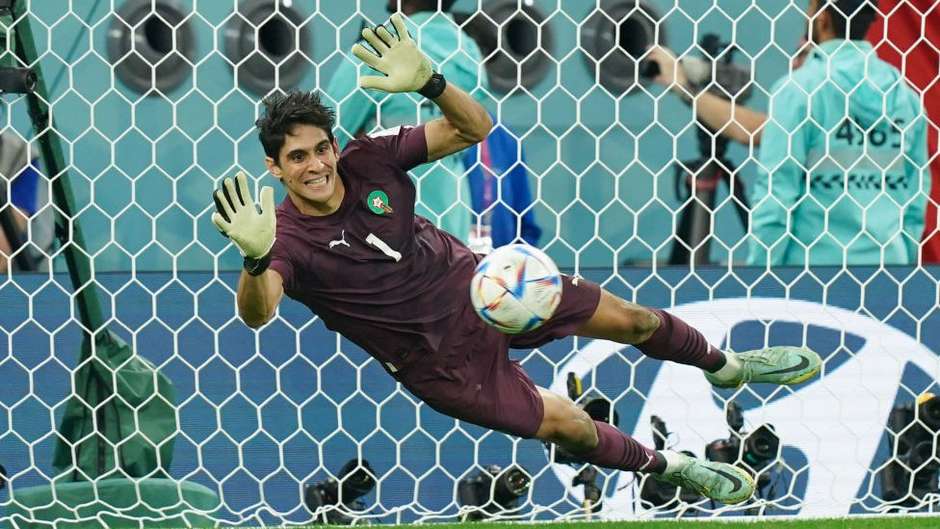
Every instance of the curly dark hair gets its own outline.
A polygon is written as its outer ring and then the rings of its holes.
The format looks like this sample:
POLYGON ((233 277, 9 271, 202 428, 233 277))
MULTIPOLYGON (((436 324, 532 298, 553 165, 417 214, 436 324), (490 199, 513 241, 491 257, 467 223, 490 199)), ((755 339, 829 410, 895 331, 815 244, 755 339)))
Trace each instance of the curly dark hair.
POLYGON ((263 98, 262 103, 265 107, 265 112, 255 123, 259 130, 259 139, 267 156, 278 162, 279 153, 285 141, 285 137, 295 125, 302 124, 314 126, 323 129, 331 142, 334 140, 333 129, 335 122, 335 111, 331 108, 322 104, 318 93, 291 90, 286 93, 276 93, 263 98))

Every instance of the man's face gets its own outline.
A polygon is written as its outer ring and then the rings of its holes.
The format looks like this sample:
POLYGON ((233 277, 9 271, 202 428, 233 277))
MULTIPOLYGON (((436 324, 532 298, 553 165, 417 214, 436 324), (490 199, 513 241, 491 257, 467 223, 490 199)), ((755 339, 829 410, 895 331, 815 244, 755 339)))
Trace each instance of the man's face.
POLYGON ((338 149, 335 140, 331 142, 323 128, 298 123, 286 136, 276 164, 270 158, 266 159, 269 170, 282 181, 295 204, 302 205, 327 214, 338 208, 342 198, 342 183, 338 183, 336 168, 338 157, 338 149))

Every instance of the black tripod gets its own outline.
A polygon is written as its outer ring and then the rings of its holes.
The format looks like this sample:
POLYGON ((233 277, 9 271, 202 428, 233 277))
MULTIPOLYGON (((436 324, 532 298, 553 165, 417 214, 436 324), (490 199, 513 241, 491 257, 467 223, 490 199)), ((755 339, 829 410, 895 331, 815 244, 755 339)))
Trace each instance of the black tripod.
POLYGON ((700 125, 697 136, 700 157, 695 160, 683 162, 675 165, 676 197, 681 202, 686 202, 676 213, 680 218, 676 234, 677 241, 673 245, 668 264, 686 265, 692 263, 699 265, 710 264, 709 253, 716 192, 720 181, 726 182, 733 197, 736 210, 746 233, 749 226, 748 205, 743 183, 738 177, 735 166, 725 157, 727 146, 729 140, 700 125))

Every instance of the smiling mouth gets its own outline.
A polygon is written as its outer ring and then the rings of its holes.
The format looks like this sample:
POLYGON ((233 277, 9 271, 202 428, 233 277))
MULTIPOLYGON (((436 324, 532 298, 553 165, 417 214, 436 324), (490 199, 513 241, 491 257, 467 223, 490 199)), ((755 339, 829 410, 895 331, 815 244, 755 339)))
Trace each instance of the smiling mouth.
POLYGON ((304 186, 319 186, 325 184, 328 180, 328 176, 324 175, 309 179, 304 181, 304 186))

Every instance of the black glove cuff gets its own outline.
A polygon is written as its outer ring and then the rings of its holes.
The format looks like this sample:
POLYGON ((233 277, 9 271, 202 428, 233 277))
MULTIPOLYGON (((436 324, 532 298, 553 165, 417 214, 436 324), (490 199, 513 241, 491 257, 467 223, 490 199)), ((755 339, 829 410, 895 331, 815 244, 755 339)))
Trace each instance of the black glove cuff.
POLYGON ((418 92, 421 95, 429 99, 434 99, 440 96, 444 91, 446 87, 446 81, 443 75, 439 73, 434 73, 426 83, 418 92))
POLYGON ((259 258, 244 257, 243 264, 243 268, 249 275, 254 276, 260 275, 269 267, 271 260, 271 251, 259 258))

